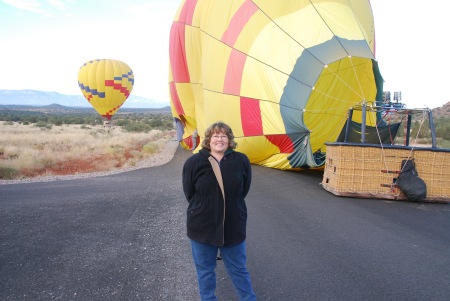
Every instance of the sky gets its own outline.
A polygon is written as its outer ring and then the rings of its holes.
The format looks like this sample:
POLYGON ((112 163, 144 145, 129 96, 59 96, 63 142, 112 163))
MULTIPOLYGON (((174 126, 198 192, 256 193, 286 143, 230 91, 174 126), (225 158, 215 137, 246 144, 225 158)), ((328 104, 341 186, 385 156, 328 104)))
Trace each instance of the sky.
MULTIPOLYGON (((77 82, 78 70, 87 61, 100 58, 118 59, 128 64, 134 72, 135 80, 132 94, 150 99, 159 103, 169 103, 168 80, 168 56, 170 27, 181 0, 131 0, 123 1, 101 0, 0 0, 0 89, 16 90, 27 89, 56 92, 69 95, 81 95, 77 82)), ((371 0, 375 23, 376 41, 376 56, 384 82, 384 91, 402 91, 402 101, 410 108, 439 107, 450 101, 450 66, 446 41, 450 27, 450 0, 371 0)))

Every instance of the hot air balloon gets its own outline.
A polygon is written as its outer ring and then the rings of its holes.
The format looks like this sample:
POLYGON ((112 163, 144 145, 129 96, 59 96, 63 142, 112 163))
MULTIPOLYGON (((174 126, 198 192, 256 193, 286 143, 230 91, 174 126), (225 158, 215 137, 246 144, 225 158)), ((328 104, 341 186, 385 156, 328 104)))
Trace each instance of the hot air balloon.
MULTIPOLYGON (((382 99, 383 81, 375 57, 375 34, 373 16, 369 0, 299 0, 293 1, 247 0, 211 1, 204 0, 186 0, 181 2, 170 31, 169 54, 170 63, 169 86, 172 114, 183 131, 180 144, 188 150, 197 144, 197 152, 207 126, 216 121, 221 120, 229 124, 233 130, 238 146, 237 150, 246 153, 252 163, 279 169, 321 168, 324 164, 326 149, 325 142, 335 142, 345 126, 349 108, 356 105, 370 106, 382 99)), ((367 126, 373 126, 377 122, 376 113, 367 113, 367 126)), ((353 121, 361 122, 363 115, 354 113, 353 121)))
POLYGON ((82 65, 78 73, 78 84, 84 96, 100 115, 109 121, 111 118, 123 104, 129 96, 132 90, 134 83, 134 74, 130 67, 125 63, 117 60, 105 59, 98 59, 89 61, 82 65))

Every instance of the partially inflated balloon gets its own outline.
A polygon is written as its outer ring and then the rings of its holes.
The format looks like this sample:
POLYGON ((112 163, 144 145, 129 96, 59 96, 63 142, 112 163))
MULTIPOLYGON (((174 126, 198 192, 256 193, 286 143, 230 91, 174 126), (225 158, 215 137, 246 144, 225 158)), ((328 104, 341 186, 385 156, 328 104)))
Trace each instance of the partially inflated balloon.
POLYGON ((123 104, 129 96, 132 90, 134 83, 134 76, 133 72, 129 66, 121 61, 108 59, 99 59, 86 62, 81 66, 78 75, 78 84, 84 96, 100 115, 110 120, 111 118, 123 104))
MULTIPOLYGON (((368 0, 230 0, 224 1, 202 0, 184 0, 175 16, 170 35, 170 67, 169 84, 172 113, 184 131, 181 143, 187 149, 196 145, 193 137, 197 130, 201 140, 207 126, 221 119, 232 127, 238 146, 237 150, 247 154, 252 163, 282 169, 316 168, 324 164, 326 148, 324 142, 334 142, 345 124, 348 110, 352 106, 374 102, 382 96, 382 80, 374 54, 375 50, 374 27, 372 11, 368 0)), ((370 115, 367 124, 372 126, 377 120, 370 115)))

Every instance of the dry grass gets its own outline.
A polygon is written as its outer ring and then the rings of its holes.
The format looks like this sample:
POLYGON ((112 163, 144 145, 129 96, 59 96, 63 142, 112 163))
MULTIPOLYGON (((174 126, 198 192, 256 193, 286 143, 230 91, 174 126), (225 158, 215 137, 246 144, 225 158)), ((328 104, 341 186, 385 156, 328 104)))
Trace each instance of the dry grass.
POLYGON ((44 129, 30 125, 1 123, 0 128, 0 179, 17 179, 42 175, 56 175, 98 171, 106 171, 125 166, 133 166, 140 160, 160 151, 165 143, 175 135, 174 131, 163 132, 158 130, 154 130, 148 133, 135 133, 123 132, 120 127, 88 126, 72 125, 54 126, 50 129, 44 129))

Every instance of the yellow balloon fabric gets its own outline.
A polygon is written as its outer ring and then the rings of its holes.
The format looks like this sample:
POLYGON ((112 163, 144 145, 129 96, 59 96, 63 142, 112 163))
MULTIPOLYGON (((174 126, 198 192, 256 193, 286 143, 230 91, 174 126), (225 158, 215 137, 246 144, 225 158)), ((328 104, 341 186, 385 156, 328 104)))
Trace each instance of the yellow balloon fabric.
POLYGON ((133 72, 129 66, 123 62, 117 60, 105 59, 90 60, 81 66, 78 75, 78 84, 84 96, 100 115, 109 120, 124 103, 131 93, 134 83, 134 76, 133 72))
MULTIPOLYGON (((169 48, 170 69, 169 85, 172 115, 184 131, 180 142, 185 148, 199 150, 205 130, 211 123, 221 120, 230 125, 233 130, 238 146, 237 150, 246 153, 252 163, 280 169, 320 168, 324 165, 326 151, 325 142, 334 142, 345 124, 349 107, 357 105, 375 103, 382 95, 382 80, 375 57, 375 34, 372 10, 368 0, 289 0, 282 1, 263 0, 184 0, 180 5, 171 28, 169 48)), ((376 115, 367 117, 367 125, 373 125, 376 121, 376 115)), ((354 115, 357 122, 362 118, 354 115)))

